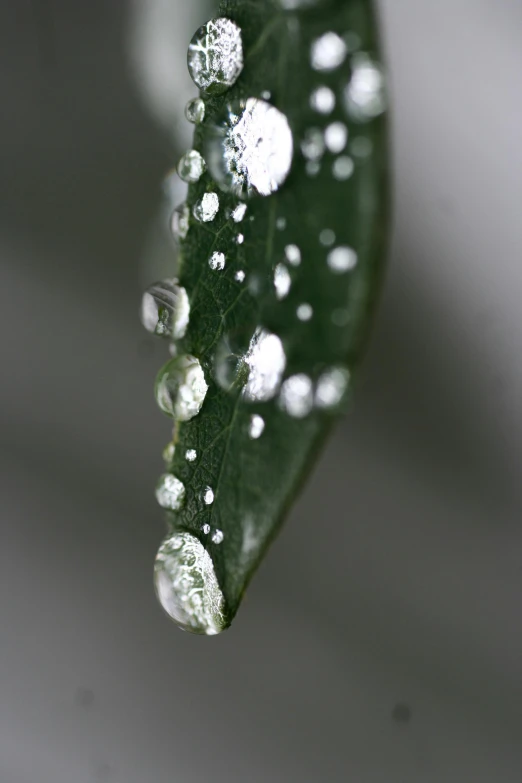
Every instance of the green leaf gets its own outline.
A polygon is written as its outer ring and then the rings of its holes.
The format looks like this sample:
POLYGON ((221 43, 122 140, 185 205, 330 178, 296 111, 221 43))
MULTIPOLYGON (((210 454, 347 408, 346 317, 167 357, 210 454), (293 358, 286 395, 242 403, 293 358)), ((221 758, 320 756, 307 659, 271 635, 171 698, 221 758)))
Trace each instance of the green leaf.
MULTIPOLYGON (((209 388, 199 415, 175 425, 175 451, 168 454, 168 471, 185 487, 179 510, 167 516, 170 530, 190 532, 210 555, 199 574, 214 573, 216 579, 202 599, 214 602, 209 629, 195 623, 188 630, 214 633, 231 623, 250 579, 262 559, 315 459, 336 415, 346 406, 347 394, 336 404, 335 393, 349 376, 351 386, 362 356, 381 276, 387 224, 387 150, 375 20, 369 0, 327 0, 306 3, 287 0, 223 0, 218 15, 234 20, 241 29, 245 67, 233 87, 222 95, 205 96, 205 121, 195 129, 194 149, 208 158, 208 139, 214 127, 245 99, 264 97, 286 116, 293 135, 294 152, 291 172, 275 194, 248 198, 245 218, 237 224, 229 215, 241 203, 237 195, 221 190, 208 172, 190 186, 187 203, 190 209, 189 230, 181 245, 180 282, 190 299, 190 317, 185 336, 177 344, 178 353, 198 358, 209 388), (290 412, 282 406, 280 394, 267 401, 248 402, 242 390, 249 377, 249 363, 239 360, 235 377, 230 368, 247 350, 259 327, 280 339, 287 360, 283 380, 298 376, 286 389, 290 412), (331 31, 346 41, 347 54, 333 69, 316 70, 310 63, 313 43, 331 31), (218 194, 219 210, 212 222, 200 223, 193 217, 193 208, 206 192, 218 194), (339 139, 331 129, 330 143, 335 152, 320 149, 326 127, 336 122, 349 128, 346 149, 338 152, 339 139), (329 87, 335 98, 335 109, 326 114, 311 105, 311 94, 319 87, 329 87), (274 286, 274 273, 279 264, 282 286, 292 280, 287 296, 278 299, 274 286), (302 263, 293 266, 284 254, 287 246, 298 246, 302 263), (259 438, 251 437, 252 416, 261 416, 265 427, 259 438), (225 268, 212 269, 209 260, 215 252, 225 254, 225 268), (310 380, 317 404, 305 415, 310 402, 302 376, 310 380)), ((156 567, 161 570, 174 549, 168 546, 156 567)))

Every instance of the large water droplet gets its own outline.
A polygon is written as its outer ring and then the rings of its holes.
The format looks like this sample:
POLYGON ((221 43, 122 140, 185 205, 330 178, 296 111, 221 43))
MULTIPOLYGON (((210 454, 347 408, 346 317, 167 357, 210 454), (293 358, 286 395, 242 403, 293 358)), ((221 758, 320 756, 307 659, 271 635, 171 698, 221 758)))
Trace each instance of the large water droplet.
POLYGON ((344 93, 346 108, 351 118, 359 123, 371 120, 384 112, 386 108, 386 102, 384 76, 380 66, 371 59, 367 54, 362 53, 354 56, 353 61, 351 79, 344 93))
POLYGON ((161 410, 169 416, 180 421, 188 421, 198 414, 203 404, 208 388, 200 362, 194 356, 186 355, 171 359, 160 371, 156 379, 155 390, 156 401, 161 410))
POLYGON ((235 83, 243 68, 243 50, 241 32, 240 28, 230 19, 221 17, 212 20, 198 29, 194 35, 189 46, 187 59, 190 75, 197 86, 205 92, 213 94, 221 94, 231 87, 235 83))
POLYGON ((141 309, 141 320, 145 328, 151 333, 176 340, 184 336, 189 322, 190 306, 186 290, 178 284, 177 279, 173 278, 158 282, 149 287, 143 295, 141 309))
POLYGON ((171 474, 163 474, 159 480, 156 489, 156 498, 159 505, 163 508, 172 511, 177 511, 182 507, 185 497, 185 487, 181 481, 171 474))
POLYGON ((313 387, 311 379, 306 374, 297 374, 287 379, 282 385, 279 400, 279 404, 282 410, 295 418, 304 418, 310 413, 313 407, 313 387))
POLYGON ((204 101, 200 98, 194 98, 188 102, 185 108, 185 116, 188 121, 194 124, 200 124, 204 119, 206 110, 204 101))
POLYGON ((194 218, 201 222, 212 222, 216 216, 219 210, 219 198, 216 193, 205 193, 201 199, 196 203, 193 209, 194 218))
POLYGON ((190 150, 182 156, 178 164, 177 170, 180 178, 187 183, 195 183, 200 179, 206 168, 205 163, 200 153, 195 150, 190 150))
POLYGON ((266 401, 273 398, 278 391, 286 365, 286 357, 281 340, 276 335, 258 327, 252 339, 244 361, 249 370, 248 380, 243 391, 245 399, 252 402, 259 401, 266 401))
POLYGON ((216 577, 211 557, 197 538, 188 532, 178 532, 164 540, 157 554, 154 569, 154 579, 156 592, 161 605, 168 615, 184 630, 201 634, 214 635, 219 633, 226 627, 224 598, 216 577))
POLYGON ((188 233, 189 229, 190 214, 188 206, 184 203, 183 203, 174 210, 171 220, 171 230, 174 237, 177 241, 185 239, 188 233))
POLYGON ((286 178, 290 170, 293 154, 293 142, 292 135, 286 116, 273 106, 265 101, 257 98, 249 98, 245 101, 229 107, 229 112, 222 122, 205 129, 205 156, 210 172, 223 190, 232 192, 239 196, 244 197, 257 193, 266 196, 278 190, 286 178))

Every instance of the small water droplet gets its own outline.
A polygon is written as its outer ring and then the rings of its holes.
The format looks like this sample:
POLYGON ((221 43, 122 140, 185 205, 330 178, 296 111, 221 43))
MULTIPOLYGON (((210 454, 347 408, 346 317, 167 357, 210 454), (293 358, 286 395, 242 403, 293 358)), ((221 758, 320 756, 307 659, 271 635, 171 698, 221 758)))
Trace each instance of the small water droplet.
POLYGON ((334 367, 324 372, 320 377, 317 384, 315 398, 315 403, 317 407, 325 409, 337 406, 341 401, 346 391, 350 377, 349 371, 344 368, 334 367))
POLYGON ((172 214, 171 223, 171 231, 174 237, 177 241, 185 239, 188 233, 189 229, 190 214, 188 206, 184 203, 177 207, 172 214))
POLYGON ((185 108, 185 116, 188 121, 194 124, 199 124, 203 122, 206 109, 204 101, 200 98, 194 98, 188 102, 185 108))
POLYGON ((219 199, 216 193, 205 193, 201 199, 196 203, 193 209, 194 218, 201 222, 210 222, 214 220, 219 210, 219 199))
POLYGON ((205 163, 200 153, 195 150, 190 150, 182 156, 178 164, 177 169, 178 174, 182 180, 188 183, 195 183, 200 179, 206 168, 205 163))
POLYGON ((361 53, 353 56, 351 79, 344 92, 346 109, 351 118, 357 122, 366 122, 382 114, 386 108, 385 83, 383 73, 379 65, 372 60, 367 54, 361 53))
POLYGON ((324 153, 325 147, 324 137, 322 131, 318 128, 308 128, 305 132, 304 138, 301 143, 301 150, 304 157, 310 161, 316 161, 320 160, 324 153))
POLYGON ((275 335, 262 328, 258 328, 253 336, 247 353, 243 361, 249 369, 248 380, 243 391, 244 398, 250 402, 265 401, 273 398, 278 391, 286 365, 286 357, 281 340, 275 335))
POLYGON ((260 438, 265 428, 265 423, 262 417, 256 414, 251 416, 249 426, 249 435, 251 439, 256 439, 260 438))
POLYGON ((184 630, 201 634, 214 635, 219 633, 226 627, 225 614, 225 601, 215 574, 212 559, 197 537, 187 532, 177 532, 164 540, 157 554, 154 569, 154 579, 156 592, 161 605, 168 615, 184 630))
POLYGON ((145 292, 142 298, 141 309, 141 321, 146 330, 153 334, 177 340, 184 336, 189 322, 190 306, 186 290, 178 284, 177 279, 173 278, 152 284, 145 292))
POLYGON ((333 32, 327 32, 319 38, 314 41, 311 48, 311 65, 314 70, 322 72, 327 72, 337 69, 343 62, 347 53, 347 47, 345 42, 340 36, 333 32))
POLYGON ((194 356, 184 355, 170 360, 160 371, 156 379, 155 390, 156 401, 161 410, 169 416, 180 421, 188 421, 198 414, 203 404, 208 388, 200 362, 194 356))
POLYGON ((236 242, 238 245, 242 245, 244 242, 244 235, 241 233, 239 233, 236 238, 236 242))
POLYGON ((368 157, 372 154, 373 150, 373 144, 372 140, 366 137, 362 136, 358 136, 352 140, 350 147, 351 154, 357 158, 363 159, 368 157))
POLYGON ((190 74, 194 82, 202 91, 212 94, 220 94, 226 91, 235 83, 243 68, 243 48, 240 28, 230 19, 221 17, 212 20, 198 29, 192 39, 188 49, 187 61, 190 74))
POLYGON ((209 524, 207 523, 206 523, 202 525, 202 530, 205 535, 208 535, 210 532, 211 528, 209 524))
POLYGON ((301 252, 298 246, 294 244, 290 244, 285 247, 285 256, 288 263, 293 266, 299 266, 301 262, 301 252))
POLYGON ((162 454, 164 462, 168 467, 172 463, 175 453, 175 445, 171 440, 165 447, 162 454))
POLYGON ((326 247, 330 247, 335 243, 336 237, 335 233, 330 229, 325 229, 320 232, 319 238, 320 244, 326 247))
POLYGON ((283 231, 286 229, 287 222, 285 217, 278 217, 276 221, 276 227, 278 230, 283 231))
POLYGON ((337 154, 343 151, 346 146, 348 138, 348 130, 345 124, 341 122, 333 122, 325 130, 324 137, 326 146, 331 153, 337 154))
POLYGON ((332 172, 335 178, 339 181, 344 181, 348 179, 352 176, 354 169, 354 164, 352 159, 347 156, 339 156, 334 162, 332 168, 332 172))
POLYGON ((327 261, 329 267, 333 272, 342 273, 352 270, 356 266, 357 260, 357 254, 352 248, 345 246, 339 246, 334 249, 328 254, 327 261))
POLYGON ((224 534, 221 530, 217 529, 213 532, 212 538, 212 542, 217 545, 221 543, 222 542, 224 538, 224 534))
POLYGON ((288 295, 291 285, 291 277, 288 270, 284 264, 278 264, 274 271, 274 283, 277 299, 282 300, 288 295))
POLYGON ((212 270, 223 270, 225 266, 225 257, 224 253, 220 252, 214 252, 209 260, 209 265, 212 270))
POLYGON ((203 498, 205 504, 207 505, 211 505, 214 501, 214 493, 211 487, 207 486, 204 491, 203 498))
POLYGON ((235 280, 240 283, 242 283, 245 279, 245 272, 242 270, 238 270, 235 274, 235 280))
POLYGON ((361 38, 356 32, 352 31, 348 31, 343 34, 343 39, 347 45, 348 51, 353 53, 359 49, 361 45, 361 38))
POLYGON ((189 462, 194 462, 197 458, 197 453, 195 449, 187 449, 185 453, 185 459, 189 462))
POLYGON ((280 408, 294 418, 304 418, 310 413, 313 407, 313 387, 311 379, 306 374, 297 374, 289 378, 283 383, 278 401, 280 408))
POLYGON ((163 508, 172 511, 178 511, 182 507, 185 497, 185 488, 182 482, 170 473, 161 476, 156 487, 156 498, 159 505, 163 508))
POLYGON ((307 303, 302 303, 304 304, 299 305, 297 309, 297 316, 300 321, 305 322, 309 321, 313 315, 313 309, 311 305, 307 303))
POLYGON ((271 99, 271 92, 267 90, 265 90, 261 92, 260 96, 263 100, 268 101, 271 99))
POLYGON ((334 109, 336 100, 334 92, 328 86, 319 86, 310 94, 310 105, 312 109, 322 114, 330 114, 334 109))
POLYGON ((241 222, 244 218, 247 210, 247 204, 239 204, 233 211, 231 215, 232 219, 237 223, 241 222))
POLYGON ((320 162, 316 161, 307 161, 305 168, 308 176, 313 177, 317 176, 320 171, 321 167, 320 162))

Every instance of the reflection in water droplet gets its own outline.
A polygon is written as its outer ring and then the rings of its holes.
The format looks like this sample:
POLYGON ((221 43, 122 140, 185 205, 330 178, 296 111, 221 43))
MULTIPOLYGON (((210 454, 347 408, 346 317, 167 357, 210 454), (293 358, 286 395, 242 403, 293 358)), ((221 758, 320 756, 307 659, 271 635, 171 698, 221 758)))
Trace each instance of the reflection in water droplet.
POLYGON ((244 281, 245 277, 245 272, 242 270, 238 270, 235 274, 235 280, 240 283, 242 283, 244 281))
POLYGON ((172 418, 181 421, 188 421, 198 414, 203 404, 208 388, 200 362, 193 356, 187 355, 171 359, 160 371, 156 379, 155 390, 156 401, 161 410, 172 418))
POLYGON ((337 154, 343 151, 346 146, 348 138, 348 130, 345 124, 341 122, 334 122, 325 129, 324 137, 326 146, 330 152, 337 154))
POLYGON ((311 64, 313 69, 318 71, 325 72, 334 70, 341 65, 345 58, 347 53, 347 46, 343 39, 333 32, 327 32, 319 38, 314 41, 311 48, 311 64))
POLYGON ((195 461, 197 457, 197 453, 195 449, 187 449, 185 453, 185 457, 188 462, 193 462, 195 461))
POLYGON ((341 401, 346 391, 350 377, 349 371, 344 368, 334 367, 323 373, 318 380, 315 397, 315 403, 318 408, 329 408, 337 406, 341 401))
POLYGON ((284 217, 278 217, 276 221, 276 228, 281 231, 285 230, 287 223, 286 218, 284 217))
POLYGON ((141 309, 141 321, 146 330, 153 334, 178 340, 184 336, 189 322, 190 306, 186 290, 177 284, 177 279, 173 278, 152 284, 145 292, 142 298, 141 309))
POLYGON ((193 209, 194 218, 201 222, 210 222, 214 220, 219 210, 219 199, 216 193, 205 193, 201 199, 196 203, 193 209))
POLYGON ((237 223, 241 222, 244 218, 247 210, 247 204, 239 204, 234 210, 231 215, 232 219, 237 223))
POLYGON ((350 150, 353 156, 357 158, 364 158, 368 157, 372 154, 373 150, 373 143, 371 139, 362 136, 358 136, 351 141, 350 150))
POLYGON ((287 268, 284 264, 278 264, 275 269, 274 274, 274 284, 276 292, 276 297, 280 300, 284 299, 288 295, 291 285, 291 278, 287 268))
POLYGON ((297 374, 289 378, 283 383, 279 398, 279 405, 283 411, 295 418, 304 418, 310 413, 313 407, 313 390, 311 378, 304 374, 297 374))
POLYGON ((335 178, 339 181, 344 181, 350 178, 354 170, 354 164, 352 159, 347 156, 339 156, 334 162, 332 168, 332 172, 335 178))
POLYGON ((304 138, 301 143, 301 150, 303 155, 307 160, 316 161, 320 159, 324 153, 325 147, 324 136, 320 129, 316 128, 307 128, 304 138))
POLYGON ((290 265, 295 266, 299 266, 301 262, 301 252, 298 246, 294 244, 290 244, 285 247, 285 255, 286 259, 290 265))
POLYGON ((334 92, 328 86, 320 86, 311 93, 310 100, 310 104, 311 108, 320 113, 324 114, 328 114, 332 112, 335 106, 336 101, 334 92))
POLYGON ((162 455, 163 459, 167 466, 171 464, 175 454, 175 445, 171 440, 165 447, 162 455))
POLYGON ((329 267, 333 272, 340 273, 346 272, 353 269, 357 262, 357 254, 352 248, 345 246, 339 246, 328 253, 327 262, 329 267))
POLYGON ((309 321, 313 315, 313 309, 311 305, 307 303, 302 303, 297 309, 297 316, 300 321, 305 322, 309 321))
POLYGON ((247 100, 233 107, 223 122, 207 129, 205 139, 205 159, 214 178, 223 189, 244 197, 257 192, 265 197, 278 190, 288 175, 293 157, 293 142, 292 135, 286 116, 269 103, 257 98, 248 98, 247 100))
POLYGON ((223 270, 225 265, 225 255, 221 252, 214 252, 209 260, 209 265, 212 270, 223 270))
POLYGON ((367 54, 362 53, 354 56, 353 61, 352 75, 350 81, 345 90, 345 100, 346 108, 351 118, 359 123, 371 120, 384 112, 386 107, 384 76, 379 65, 371 60, 367 54))
POLYGON ((281 340, 275 335, 258 327, 252 339, 247 353, 243 362, 248 366, 249 372, 248 379, 243 392, 245 399, 251 402, 260 401, 266 401, 274 397, 279 388, 286 365, 286 358, 281 340))
POLYGON ((250 438, 255 439, 260 438, 263 432, 265 427, 265 423, 262 417, 256 414, 251 416, 249 427, 249 434, 250 438))
POLYGON ((193 37, 189 46, 187 61, 190 74, 194 82, 202 91, 213 94, 221 94, 231 87, 235 83, 243 68, 243 50, 241 32, 240 28, 231 20, 226 18, 216 18, 199 28, 193 37))
POLYGON ((212 538, 212 542, 217 545, 221 543, 222 542, 224 538, 224 534, 221 530, 217 529, 213 532, 212 538))
POLYGON ((163 508, 172 511, 177 511, 182 507, 185 497, 185 488, 181 481, 171 474, 163 474, 159 480, 156 489, 156 498, 159 505, 163 508))
POLYGON ((186 204, 182 204, 174 210, 171 220, 171 231, 175 239, 179 241, 186 238, 189 228, 189 224, 190 214, 188 206, 186 204))
POLYGON ((200 153, 195 150, 190 150, 182 156, 178 164, 177 169, 178 174, 182 180, 188 183, 195 183, 200 179, 205 170, 205 163, 200 153))
POLYGON ((207 505, 211 505, 214 501, 214 493, 211 487, 207 486, 205 490, 204 491, 203 499, 205 504, 207 505))
POLYGON ((319 239, 322 246, 328 247, 332 246, 335 242, 336 236, 334 232, 330 229, 325 229, 320 232, 319 239))
POLYGON ((164 540, 157 554, 154 569, 155 588, 160 604, 170 617, 184 630, 202 634, 213 635, 220 633, 225 627, 225 601, 216 577, 211 557, 197 538, 188 532, 178 532, 164 540))
POLYGON ((199 124, 204 121, 205 113, 205 105, 204 101, 200 98, 194 98, 188 102, 185 108, 185 113, 186 119, 190 122, 194 124, 199 124))

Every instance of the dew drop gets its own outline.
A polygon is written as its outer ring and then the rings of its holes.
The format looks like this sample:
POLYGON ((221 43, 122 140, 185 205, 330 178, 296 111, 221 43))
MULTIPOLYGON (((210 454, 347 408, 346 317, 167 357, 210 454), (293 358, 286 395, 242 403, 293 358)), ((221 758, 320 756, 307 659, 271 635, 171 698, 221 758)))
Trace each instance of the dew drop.
POLYGON ((197 458, 197 453, 195 449, 187 449, 185 453, 185 459, 189 462, 194 462, 197 458))
POLYGON ((183 421, 188 421, 198 414, 203 404, 208 388, 200 362, 194 356, 184 355, 170 360, 160 371, 156 379, 155 388, 155 393, 157 404, 164 413, 176 420, 183 421))
POLYGON ((334 162, 332 168, 332 172, 335 178, 339 181, 344 181, 348 179, 352 176, 354 169, 354 164, 352 159, 347 156, 339 156, 334 162))
POLYGON ((240 283, 244 282, 245 278, 245 272, 242 270, 238 270, 235 274, 234 276, 236 281, 240 283))
POLYGON ((265 401, 272 399, 278 391, 286 365, 286 356, 280 338, 264 329, 258 327, 252 339, 244 361, 249 370, 248 379, 243 391, 244 398, 250 402, 265 401))
POLYGON ((212 538, 212 542, 217 545, 221 543, 223 543, 222 542, 224 538, 224 534, 221 530, 217 529, 213 532, 212 538))
POLYGON ((306 374, 297 374, 289 378, 283 383, 278 401, 280 408, 294 418, 304 418, 310 413, 313 407, 313 387, 311 379, 306 374))
POLYGON ((244 235, 241 233, 239 233, 236 238, 236 242, 238 245, 242 245, 244 242, 244 235))
POLYGON ((320 160, 325 150, 324 136, 320 129, 316 128, 308 128, 305 133, 304 138, 301 143, 301 150, 304 157, 310 161, 316 161, 320 160))
POLYGON ((311 93, 310 100, 310 105, 312 109, 322 114, 330 114, 334 109, 336 100, 334 92, 328 86, 320 86, 311 93))
POLYGON ((225 613, 225 601, 216 577, 212 559, 197 537, 187 532, 177 532, 164 540, 157 554, 154 569, 154 582, 158 599, 165 612, 184 630, 199 634, 216 635, 226 628, 225 613))
POLYGON ((317 407, 325 409, 337 406, 341 401, 346 391, 350 377, 349 371, 344 368, 334 367, 324 372, 320 377, 317 384, 315 398, 315 403, 317 407))
POLYGON ((237 223, 241 222, 244 218, 247 210, 247 204, 239 204, 233 211, 231 215, 232 219, 237 223))
POLYGON ((181 157, 177 167, 177 171, 180 178, 187 183, 195 183, 200 179, 206 168, 205 163, 200 153, 195 150, 190 150, 181 157))
POLYGON ((219 199, 216 193, 205 193, 201 199, 196 203, 193 209, 194 218, 201 222, 210 222, 214 220, 219 210, 219 199))
POLYGON ((283 231, 286 229, 287 222, 285 217, 278 217, 276 221, 276 227, 278 230, 283 231))
POLYGON ((156 498, 159 505, 163 508, 172 511, 178 511, 182 507, 185 497, 185 488, 181 481, 171 474, 168 473, 161 476, 156 487, 156 498))
POLYGON ((203 498, 205 504, 207 505, 211 505, 214 501, 214 493, 211 487, 207 486, 204 491, 203 498))
POLYGON ((284 264, 278 264, 275 269, 274 274, 274 283, 277 299, 282 300, 288 295, 291 285, 291 279, 289 271, 284 264))
POLYGON ((208 535, 210 532, 211 528, 209 524, 207 523, 206 523, 202 525, 202 530, 205 535, 208 535))
POLYGON ((188 233, 189 229, 190 212, 188 207, 186 204, 182 204, 173 211, 171 222, 171 231, 174 237, 177 241, 185 239, 188 233))
POLYGON ((220 17, 210 21, 198 29, 193 37, 189 46, 187 59, 189 72, 194 82, 202 91, 216 95, 225 92, 235 83, 243 68, 243 48, 240 28, 230 19, 220 17))
POLYGON ((366 122, 382 114, 386 108, 385 86, 383 73, 379 65, 372 60, 367 54, 362 53, 354 56, 351 79, 345 90, 344 94, 346 109, 351 118, 357 122, 366 122))
POLYGON ((185 116, 188 121, 194 124, 201 124, 204 120, 206 108, 204 101, 200 98, 194 98, 188 102, 185 108, 185 116))
POLYGON ((333 122, 325 130, 324 137, 326 146, 330 152, 337 154, 343 151, 346 146, 348 138, 348 130, 345 124, 341 122, 333 122))
POLYGON ((209 265, 212 270, 223 270, 225 265, 225 255, 221 252, 214 252, 209 260, 209 265))
POLYGON ((332 246, 335 242, 336 236, 334 232, 330 229, 325 229, 320 232, 319 238, 320 244, 324 246, 324 247, 328 247, 332 246))
POLYGON ((190 308, 189 300, 185 289, 178 285, 177 279, 173 278, 152 284, 143 294, 141 306, 141 321, 146 330, 153 334, 177 340, 184 336, 189 322, 190 308))
POLYGON ((311 65, 314 70, 322 72, 327 72, 337 69, 343 62, 347 53, 347 47, 345 41, 334 32, 327 32, 319 38, 314 41, 311 48, 311 65))
POLYGON ((250 438, 255 440, 260 438, 265 428, 265 424, 264 419, 260 416, 256 414, 251 416, 249 426, 249 434, 250 438))
POLYGON ((327 261, 329 268, 336 273, 343 273, 351 270, 356 266, 357 260, 357 254, 352 248, 345 246, 339 246, 334 249, 328 254, 327 261))
POLYGON ((297 309, 297 316, 300 321, 305 322, 309 321, 313 315, 313 309, 311 305, 307 303, 302 303, 304 304, 299 305, 297 309))
POLYGON ((301 252, 298 246, 294 244, 290 244, 285 247, 285 256, 288 263, 293 266, 299 266, 301 262, 301 252))
POLYGON ((265 90, 261 92, 260 96, 263 100, 268 101, 271 99, 271 92, 267 90, 265 90))

